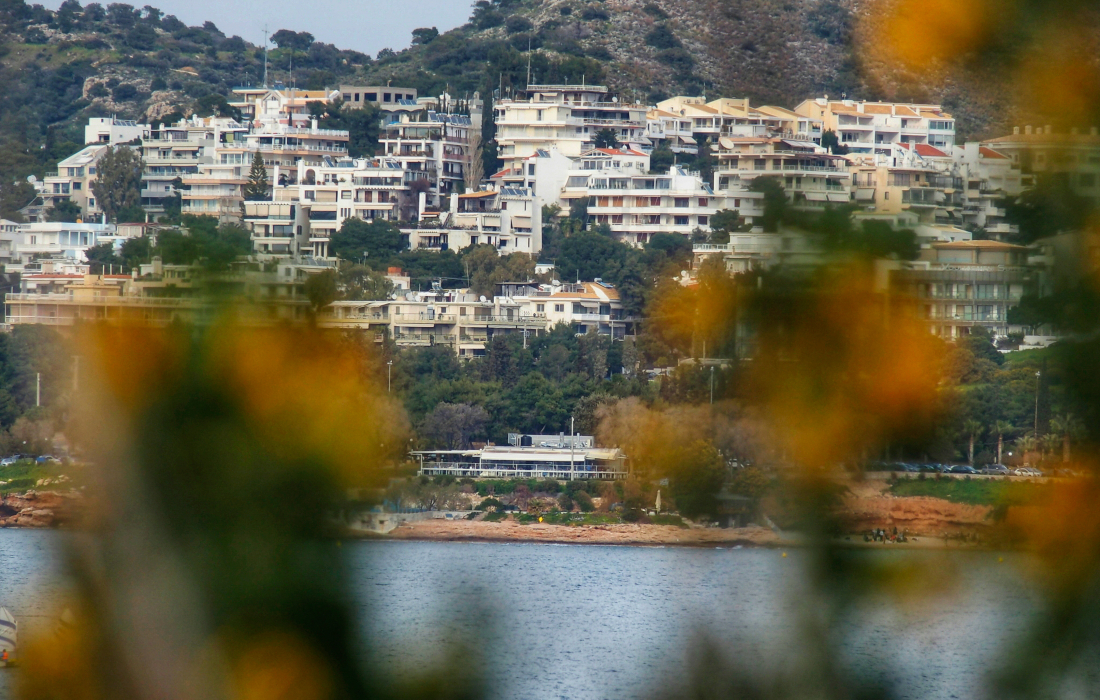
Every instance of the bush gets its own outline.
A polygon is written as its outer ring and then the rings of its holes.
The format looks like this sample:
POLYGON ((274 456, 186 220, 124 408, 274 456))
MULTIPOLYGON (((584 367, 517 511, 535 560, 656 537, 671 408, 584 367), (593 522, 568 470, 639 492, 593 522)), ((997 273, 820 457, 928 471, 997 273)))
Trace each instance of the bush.
POLYGON ((507 33, 513 34, 530 31, 534 26, 532 22, 526 18, 518 15, 513 15, 506 20, 505 25, 507 33))
POLYGON ((130 84, 120 84, 112 90, 112 98, 116 101, 124 101, 134 99, 138 93, 137 88, 130 84))
POLYGON ((643 12, 659 20, 664 20, 669 18, 669 15, 655 3, 651 2, 642 7, 643 12))
POLYGON ((593 7, 586 7, 581 13, 581 19, 588 21, 605 21, 609 19, 609 15, 604 9, 593 7))
POLYGON ((658 61, 666 64, 680 72, 688 72, 693 68, 694 61, 689 53, 681 47, 677 47, 659 51, 656 57, 658 61))
POLYGON ((561 492, 561 486, 558 481, 551 479, 547 479, 539 482, 534 490, 538 492, 551 493, 551 494, 561 492))
POLYGON ((670 49, 683 46, 679 40, 667 26, 662 24, 654 27, 646 36, 646 44, 658 49, 670 49))
POLYGON ((574 501, 568 493, 562 493, 558 499, 558 505, 561 510, 565 512, 571 512, 574 507, 574 501))
POLYGON ((595 508, 592 497, 585 491, 578 491, 575 495, 575 501, 579 508, 583 512, 591 512, 595 510, 595 508))
POLYGON ((499 508, 502 504, 498 499, 489 497, 483 500, 476 506, 475 510, 484 511, 491 507, 495 508, 499 508))

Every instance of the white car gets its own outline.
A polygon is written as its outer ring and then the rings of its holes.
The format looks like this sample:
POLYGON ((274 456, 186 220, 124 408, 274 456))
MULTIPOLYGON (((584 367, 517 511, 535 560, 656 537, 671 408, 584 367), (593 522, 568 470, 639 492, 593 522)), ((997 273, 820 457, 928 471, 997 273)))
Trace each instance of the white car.
POLYGON ((0 460, 0 466, 9 466, 14 464, 18 462, 20 458, 17 456, 11 456, 0 460))

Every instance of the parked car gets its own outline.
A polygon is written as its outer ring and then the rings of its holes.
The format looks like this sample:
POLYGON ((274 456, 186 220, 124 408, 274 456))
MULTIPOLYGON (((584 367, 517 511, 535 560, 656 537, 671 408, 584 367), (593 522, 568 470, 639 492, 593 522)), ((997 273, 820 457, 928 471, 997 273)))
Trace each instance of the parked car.
POLYGON ((0 460, 0 466, 9 466, 14 464, 20 460, 20 455, 13 455, 0 460))
POLYGON ((41 455, 35 460, 37 464, 61 464, 61 460, 51 455, 41 455))
POLYGON ((921 471, 917 465, 908 463, 897 463, 892 466, 890 470, 897 472, 916 472, 921 471))
POLYGON ((1043 475, 1041 471, 1030 467, 1021 467, 1014 470, 1014 474, 1018 476, 1031 477, 1040 477, 1043 475))
POLYGON ((979 474, 978 470, 970 466, 966 465, 958 465, 950 468, 950 473, 960 474, 975 475, 979 474))
POLYGON ((1003 465, 995 464, 991 464, 984 467, 981 471, 982 474, 1004 476, 1009 474, 1008 468, 1003 465))

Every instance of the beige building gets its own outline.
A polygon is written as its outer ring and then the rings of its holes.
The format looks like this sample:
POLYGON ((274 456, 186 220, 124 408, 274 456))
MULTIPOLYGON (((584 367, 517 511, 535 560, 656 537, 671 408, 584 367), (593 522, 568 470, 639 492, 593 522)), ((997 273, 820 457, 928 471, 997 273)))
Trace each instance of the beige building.
POLYGON ((1090 128, 1087 133, 1074 128, 1068 133, 1054 133, 1050 126, 1033 129, 1030 125, 1022 128, 1014 127, 1013 134, 984 141, 981 145, 1009 158, 1024 176, 1051 176, 1064 179, 1077 195, 1088 199, 1093 206, 1100 206, 1100 136, 1096 127, 1090 128))
POLYGON ((799 115, 821 121, 823 130, 833 131, 839 140, 852 154, 872 154, 880 152, 890 144, 924 144, 943 149, 950 149, 955 143, 955 122, 953 117, 944 111, 941 105, 912 103, 867 102, 846 99, 831 100, 826 97, 803 101, 793 111, 799 115))

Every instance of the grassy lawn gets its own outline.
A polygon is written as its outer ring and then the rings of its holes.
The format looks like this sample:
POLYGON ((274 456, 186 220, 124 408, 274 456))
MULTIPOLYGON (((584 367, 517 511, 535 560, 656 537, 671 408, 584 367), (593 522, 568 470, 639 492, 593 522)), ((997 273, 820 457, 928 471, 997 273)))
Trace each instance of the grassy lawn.
POLYGON ((914 496, 924 496, 943 499, 952 502, 973 505, 1003 506, 1027 503, 1045 494, 1049 486, 1027 482, 996 479, 939 479, 925 479, 899 480, 888 489, 893 495, 901 497, 914 496))
POLYGON ((41 479, 55 479, 64 473, 69 476, 69 480, 62 483, 55 483, 41 488, 64 490, 75 488, 80 485, 77 473, 70 467, 49 464, 39 465, 31 460, 23 460, 12 465, 0 467, 0 482, 9 482, 0 486, 0 496, 15 492, 23 492, 35 488, 35 484, 41 479))

